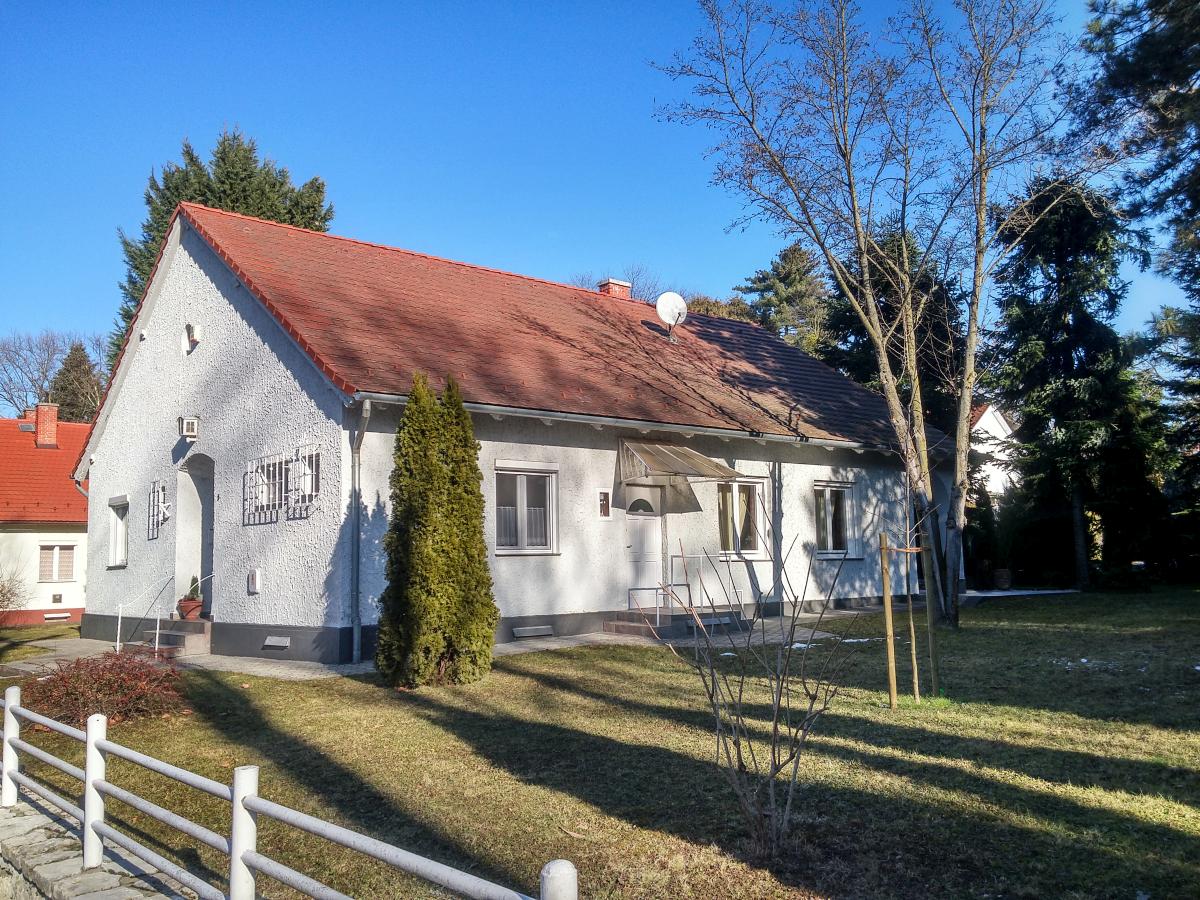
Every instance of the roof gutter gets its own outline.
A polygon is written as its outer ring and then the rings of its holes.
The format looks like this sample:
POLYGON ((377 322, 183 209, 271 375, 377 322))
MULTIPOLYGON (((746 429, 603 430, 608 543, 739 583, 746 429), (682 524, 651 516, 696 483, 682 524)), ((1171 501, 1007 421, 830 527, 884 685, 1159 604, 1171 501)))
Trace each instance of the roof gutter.
MULTIPOLYGON (((469 411, 483 414, 553 420, 592 425, 672 432, 691 436, 698 434, 726 439, 737 438, 793 444, 804 444, 835 449, 864 450, 891 452, 889 448, 875 447, 858 442, 815 438, 802 435, 782 435, 743 430, 695 426, 546 410, 540 410, 465 401, 464 406, 469 411)), ((374 392, 356 392, 353 396, 355 400, 373 400, 380 403, 401 405, 406 402, 407 396, 374 392)))
POLYGON ((72 478, 73 482, 76 489, 84 498, 88 498, 89 496, 88 492, 83 488, 80 480, 72 478))

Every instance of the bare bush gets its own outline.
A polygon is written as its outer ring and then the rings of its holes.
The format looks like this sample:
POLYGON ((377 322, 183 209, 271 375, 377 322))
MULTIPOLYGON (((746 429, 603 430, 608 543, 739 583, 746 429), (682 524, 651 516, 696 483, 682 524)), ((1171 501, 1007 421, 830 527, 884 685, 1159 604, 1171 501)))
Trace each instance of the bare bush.
MULTIPOLYGON (((802 607, 812 576, 815 547, 806 547, 809 563, 802 591, 796 592, 787 573, 786 558, 776 567, 770 551, 767 555, 780 579, 772 593, 780 605, 781 615, 768 623, 763 615, 765 597, 759 597, 751 620, 740 628, 721 623, 727 611, 740 608, 726 585, 732 583, 732 562, 703 555, 705 565, 720 586, 720 594, 708 591, 700 571, 700 603, 692 596, 686 563, 682 595, 674 585, 661 585, 672 608, 688 613, 695 638, 681 649, 668 644, 675 656, 694 670, 702 686, 714 721, 716 764, 732 788, 749 831, 752 853, 765 859, 778 856, 791 831, 804 751, 813 728, 839 694, 838 678, 851 654, 843 648, 847 631, 824 642, 815 640, 841 571, 841 560, 824 596, 817 619, 808 627, 801 624, 802 607), (724 598, 720 607, 714 597, 724 598)), ((643 619, 649 624, 651 619, 643 610, 643 619)))
POLYGON ((31 598, 31 590, 27 581, 21 570, 21 566, 15 563, 6 563, 0 566, 0 610, 6 610, 19 609, 25 607, 31 598))

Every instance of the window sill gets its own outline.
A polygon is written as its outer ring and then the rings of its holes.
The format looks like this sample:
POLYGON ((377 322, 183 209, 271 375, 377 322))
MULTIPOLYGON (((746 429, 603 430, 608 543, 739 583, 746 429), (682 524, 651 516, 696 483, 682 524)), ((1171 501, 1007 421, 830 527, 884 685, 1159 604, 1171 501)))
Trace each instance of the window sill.
POLYGON ((816 560, 839 561, 860 561, 865 558, 863 555, 840 551, 817 551, 816 556, 816 560))
POLYGON ((61 579, 59 580, 40 580, 36 583, 41 584, 67 584, 74 583, 74 579, 61 579))
POLYGON ((747 553, 743 553, 735 551, 720 551, 718 558, 722 561, 766 562, 771 558, 766 554, 761 552, 747 553))
POLYGON ((560 555, 558 550, 546 548, 532 548, 528 549, 518 548, 498 548, 494 551, 494 555, 498 557, 507 556, 556 556, 560 555))
POLYGON ((113 564, 106 565, 106 570, 118 570, 127 568, 127 562, 123 563, 113 564))

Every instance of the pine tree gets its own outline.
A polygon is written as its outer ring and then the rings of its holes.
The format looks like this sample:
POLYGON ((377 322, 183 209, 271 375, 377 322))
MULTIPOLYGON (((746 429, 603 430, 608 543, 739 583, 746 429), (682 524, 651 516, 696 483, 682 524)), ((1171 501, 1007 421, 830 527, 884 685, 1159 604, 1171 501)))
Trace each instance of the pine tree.
POLYGON ((95 416, 102 393, 101 379, 82 342, 75 341, 70 347, 50 385, 49 400, 59 405, 58 416, 60 421, 71 422, 91 422, 95 416))
POLYGON ((425 377, 417 373, 403 412, 395 441, 395 465, 390 478, 392 512, 384 545, 387 556, 387 585, 382 595, 376 666, 389 684, 411 687, 443 681, 453 661, 447 633, 453 621, 455 585, 447 555, 449 527, 446 512, 449 479, 444 452, 444 418, 425 377))
POLYGON ((449 379, 441 400, 446 460, 449 479, 446 512, 449 545, 446 553, 455 587, 455 608, 450 641, 455 651, 448 678, 457 683, 473 682, 485 676, 490 670, 494 635, 499 613, 494 601, 484 533, 484 502, 478 458, 479 445, 474 436, 471 418, 464 406, 460 391, 453 379, 449 379))
POLYGON ((209 164, 205 164, 188 141, 182 142, 182 163, 170 162, 163 166, 159 176, 151 174, 144 197, 148 213, 137 237, 119 232, 127 273, 120 285, 122 297, 115 326, 109 338, 108 368, 114 365, 148 281, 172 215, 179 202, 187 201, 318 231, 328 231, 334 209, 326 202, 324 181, 314 177, 298 188, 293 185, 288 170, 269 160, 260 160, 255 142, 236 130, 221 133, 209 164))
POLYGON ((797 243, 784 248, 768 269, 757 271, 745 284, 734 288, 747 302, 754 311, 760 325, 790 343, 812 354, 824 344, 826 320, 828 315, 828 288, 819 273, 819 263, 807 250, 797 243))

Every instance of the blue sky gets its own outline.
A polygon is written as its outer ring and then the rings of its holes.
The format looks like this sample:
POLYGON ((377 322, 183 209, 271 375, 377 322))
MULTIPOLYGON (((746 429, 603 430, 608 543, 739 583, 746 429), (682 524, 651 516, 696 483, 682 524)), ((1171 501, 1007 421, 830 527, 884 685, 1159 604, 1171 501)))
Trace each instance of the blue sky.
MULTIPOLYGON (((706 133, 656 121, 653 110, 680 90, 649 64, 685 45, 700 25, 691 2, 526 4, 440 3, 43 4, 9 0, 0 9, 0 329, 108 330, 116 310, 122 267, 116 228, 136 231, 145 211, 141 195, 151 169, 177 157, 184 136, 206 155, 222 128, 239 126, 298 180, 323 176, 336 209, 333 232, 556 280, 568 280, 577 273, 615 274, 631 261, 643 263, 671 284, 719 296, 772 258, 783 242, 765 225, 729 231, 740 210, 738 200, 709 185, 706 133)), ((1179 292, 1166 281, 1130 272, 1135 282, 1119 324, 1133 329, 1163 302, 1178 302, 1179 292)), ((1082 3, 1063 8, 1082 23, 1082 3)))

